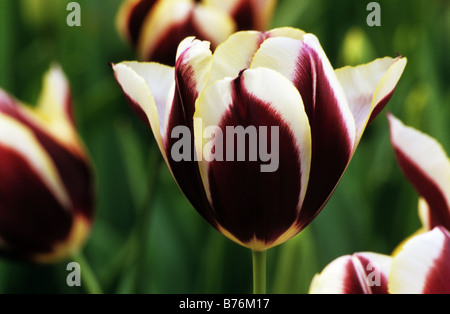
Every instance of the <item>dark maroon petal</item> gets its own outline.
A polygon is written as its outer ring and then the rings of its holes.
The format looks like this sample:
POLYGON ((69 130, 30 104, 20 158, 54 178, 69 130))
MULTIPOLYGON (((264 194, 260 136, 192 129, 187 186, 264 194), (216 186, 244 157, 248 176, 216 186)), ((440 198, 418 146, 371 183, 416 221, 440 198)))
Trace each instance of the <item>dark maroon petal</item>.
POLYGON ((244 1, 239 1, 239 3, 234 9, 231 13, 237 25, 238 30, 258 30, 260 29, 256 29, 256 24, 255 17, 256 13, 254 10, 251 0, 242 0, 244 1))
POLYGON ((134 6, 129 10, 129 15, 127 18, 128 31, 129 31, 131 42, 134 47, 136 47, 140 36, 143 24, 146 18, 151 11, 152 8, 157 1, 158 0, 141 0, 136 2, 134 6))
POLYGON ((450 228, 450 211, 447 205, 445 196, 438 185, 419 167, 405 154, 400 149, 395 149, 395 153, 400 166, 403 172, 409 181, 423 198, 424 197, 429 206, 429 228, 430 230, 437 226, 441 225, 450 228))
POLYGON ((174 161, 171 152, 173 145, 180 139, 171 137, 171 133, 174 128, 181 126, 185 126, 192 130, 192 116, 187 123, 181 101, 176 95, 167 127, 168 133, 165 137, 164 147, 172 173, 180 188, 192 205, 212 226, 216 226, 216 223, 212 213, 212 209, 205 193, 201 177, 195 155, 194 136, 192 131, 191 133, 191 156, 190 160, 182 161, 174 161))
MULTIPOLYGON (((269 245, 274 242, 291 227, 298 215, 301 176, 300 153, 294 136, 281 117, 266 103, 253 96, 251 92, 246 90, 239 77, 234 81, 233 102, 219 125, 224 135, 223 146, 223 156, 227 155, 227 142, 231 141, 227 136, 226 127, 242 126, 244 128, 256 126, 259 139, 260 134, 259 127, 267 127, 268 143, 267 148, 272 148, 271 127, 279 127, 279 169, 274 172, 261 172, 261 165, 265 163, 258 159, 250 162, 248 137, 246 143, 246 162, 234 161, 211 161, 208 170, 209 188, 216 218, 220 225, 243 243, 249 243, 255 238, 269 245)), ((234 144, 235 159, 236 161, 237 142, 235 137, 234 144)))
POLYGON ((89 164, 85 156, 79 156, 57 142, 54 138, 50 136, 24 114, 18 105, 10 97, 0 102, 0 112, 6 114, 27 126, 34 134, 39 142, 48 153, 54 162, 65 187, 71 199, 73 206, 72 210, 83 214, 89 220, 92 218, 94 209, 94 197, 93 174, 89 164))
POLYGON ((149 120, 149 119, 144 111, 141 106, 134 101, 129 95, 128 96, 124 90, 124 92, 125 96, 128 104, 133 111, 138 117, 139 119, 147 125, 147 127, 151 128, 151 126, 149 120))
POLYGON ((348 259, 346 266, 345 272, 345 276, 343 282, 343 289, 342 293, 345 294, 366 294, 368 293, 364 290, 365 286, 365 283, 362 283, 360 279, 361 274, 359 269, 356 269, 356 265, 354 263, 352 259, 348 259))
POLYGON ((317 52, 305 43, 298 63, 296 77, 293 83, 300 91, 311 126, 312 138, 312 160, 310 178, 306 196, 298 222, 302 229, 312 221, 324 206, 334 190, 351 158, 355 139, 349 136, 348 127, 341 111, 342 106, 337 98, 326 73, 323 62, 317 52))
POLYGON ((2 245, 4 254, 27 258, 35 254, 50 253, 54 245, 66 239, 71 229, 73 218, 72 212, 67 208, 63 208, 30 165, 22 156, 5 147, 0 146, 0 159, 1 163, 0 170, 0 242, 5 242, 6 246, 2 245))
POLYGON ((439 227, 445 237, 444 241, 440 255, 434 262, 434 267, 431 268, 427 275, 426 281, 424 287, 423 294, 450 294, 450 234, 448 230, 442 227, 439 227))

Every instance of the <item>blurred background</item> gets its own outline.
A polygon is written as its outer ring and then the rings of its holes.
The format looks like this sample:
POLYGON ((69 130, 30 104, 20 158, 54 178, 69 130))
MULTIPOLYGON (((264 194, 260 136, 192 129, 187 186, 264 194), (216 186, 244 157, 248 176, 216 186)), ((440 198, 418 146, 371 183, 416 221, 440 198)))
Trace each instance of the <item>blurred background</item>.
MULTIPOLYGON (((161 157, 151 133, 129 108, 108 63, 136 59, 133 51, 120 39, 115 27, 115 17, 122 0, 80 0, 82 27, 69 27, 66 23, 68 0, 1 0, 0 5, 0 87, 27 103, 36 103, 43 74, 54 61, 61 64, 71 83, 78 127, 92 158, 96 172, 97 212, 93 230, 84 252, 105 292, 112 293, 252 293, 251 252, 229 241, 207 224, 188 203, 175 183, 161 157)), ((404 121, 438 139, 450 154, 450 64, 449 60, 450 4, 447 0, 377 1, 381 6, 381 27, 369 27, 366 22, 368 1, 280 0, 272 26, 294 26, 316 34, 334 67, 364 63, 380 57, 402 55, 408 57, 408 66, 387 109, 404 121)), ((390 143, 387 121, 384 112, 368 128, 344 177, 329 203, 309 227, 293 239, 268 252, 268 293, 307 293, 312 277, 336 257, 359 251, 371 251, 388 254, 404 239, 420 227, 417 211, 417 195, 399 170, 390 143)), ((0 293, 83 293, 85 289, 66 286, 67 262, 43 266, 0 260, 0 293)))

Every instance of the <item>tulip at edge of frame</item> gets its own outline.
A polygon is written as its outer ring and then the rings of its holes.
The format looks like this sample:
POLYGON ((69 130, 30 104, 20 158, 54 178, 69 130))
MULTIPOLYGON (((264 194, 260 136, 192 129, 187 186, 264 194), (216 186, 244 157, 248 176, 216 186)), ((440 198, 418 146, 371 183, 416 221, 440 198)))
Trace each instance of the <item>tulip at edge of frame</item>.
POLYGON ((418 234, 408 239, 402 246, 395 255, 391 256, 367 252, 344 256, 338 258, 326 266, 321 273, 316 275, 311 282, 310 294, 445 294, 450 294, 450 234, 448 230, 440 226, 426 232, 418 234))
POLYGON ((391 137, 391 142, 398 163, 405 176, 420 196, 418 206, 419 214, 424 230, 431 230, 437 226, 442 226, 450 230, 450 159, 441 144, 434 138, 420 131, 405 125, 392 114, 388 114, 391 137))
POLYGON ((94 212, 94 178, 89 157, 74 126, 70 88, 62 69, 54 64, 45 76, 37 107, 26 106, 0 89, 0 255, 10 258, 43 263, 55 262, 66 258, 80 249, 85 241, 90 231, 94 212))

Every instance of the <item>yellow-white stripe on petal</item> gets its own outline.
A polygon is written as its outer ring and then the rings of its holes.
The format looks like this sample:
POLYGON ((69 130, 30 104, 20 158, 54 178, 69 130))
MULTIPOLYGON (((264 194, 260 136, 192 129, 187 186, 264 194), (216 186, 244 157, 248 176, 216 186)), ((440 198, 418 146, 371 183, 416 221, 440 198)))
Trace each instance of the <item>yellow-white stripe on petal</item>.
POLYGON ((420 197, 418 203, 418 211, 419 217, 422 223, 423 228, 425 228, 425 230, 431 230, 430 215, 430 208, 428 204, 424 198, 422 197, 420 197))
POLYGON ((266 37, 262 33, 254 31, 245 31, 243 32, 238 32, 232 35, 224 42, 218 46, 213 55, 213 63, 209 80, 209 84, 227 77, 235 78, 241 71, 250 67, 253 57, 266 37))
POLYGON ((430 231, 416 236, 412 238, 404 245, 399 253, 394 257, 391 271, 389 279, 389 292, 392 294, 409 294, 450 293, 450 269, 449 265, 450 257, 450 233, 444 228, 438 227, 430 231))
POLYGON ((279 28, 276 28, 271 30, 267 32, 267 35, 272 38, 275 37, 285 37, 289 38, 303 41, 304 39, 304 35, 307 33, 302 30, 296 28, 288 27, 283 27, 279 28))
POLYGON ((177 52, 177 58, 176 66, 177 76, 181 70, 181 74, 183 80, 195 83, 195 91, 190 91, 191 94, 197 93, 198 95, 206 88, 210 75, 213 60, 212 53, 210 49, 210 43, 207 41, 202 41, 198 40, 193 37, 188 37, 180 43, 177 52), (189 78, 186 74, 190 75, 189 78))
POLYGON ((370 63, 354 67, 346 66, 335 71, 337 77, 345 92, 352 113, 355 120, 356 128, 356 147, 359 142, 366 127, 373 113, 377 108, 377 106, 383 106, 386 104, 384 100, 388 98, 393 92, 406 66, 407 58, 391 58, 387 57, 382 59, 378 59, 370 63))
POLYGON ((200 4, 198 4, 193 12, 193 17, 195 25, 202 30, 202 34, 206 37, 204 38, 210 40, 212 44, 215 48, 221 43, 225 41, 236 29, 236 25, 233 19, 229 15, 224 12, 211 7, 200 4))
POLYGON ((140 37, 138 41, 138 51, 141 57, 145 58, 153 53, 156 49, 156 45, 164 34, 174 25, 178 24, 182 21, 187 21, 194 8, 194 4, 192 0, 168 0, 163 1, 158 1, 152 10, 147 16, 142 26, 142 29, 140 37))
POLYGON ((166 157, 165 151, 163 145, 163 137, 165 134, 165 122, 168 108, 172 104, 175 83, 174 74, 174 69, 170 67, 155 63, 122 62, 113 66, 116 77, 124 92, 131 101, 142 110, 152 130, 159 147, 165 159, 166 157))
POLYGON ((19 109, 42 130, 46 132, 51 137, 67 148, 81 157, 85 156, 84 149, 80 141, 73 122, 71 103, 71 94, 67 79, 61 68, 57 65, 53 65, 49 71, 44 75, 43 87, 38 102, 37 107, 33 108, 24 105, 19 109))
POLYGON ((298 40, 286 37, 273 37, 264 41, 255 55, 252 61, 250 68, 254 69, 260 67, 273 69, 282 74, 292 82, 294 82, 296 78, 298 64, 302 49, 302 42, 298 40))
MULTIPOLYGON (((65 209, 70 210, 71 208, 71 203, 70 198, 59 175, 55 165, 52 160, 52 159, 39 143, 31 130, 16 120, 4 114, 0 113, 0 146, 2 146, 12 150, 23 157, 36 172, 36 174, 53 194, 55 198, 65 209)), ((3 166, 0 160, 0 166, 3 166)))

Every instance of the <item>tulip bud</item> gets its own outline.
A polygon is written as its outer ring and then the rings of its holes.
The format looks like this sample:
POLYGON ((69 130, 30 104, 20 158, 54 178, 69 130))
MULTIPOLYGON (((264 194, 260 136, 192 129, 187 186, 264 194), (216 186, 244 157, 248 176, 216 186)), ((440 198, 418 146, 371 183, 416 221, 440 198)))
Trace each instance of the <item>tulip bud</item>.
POLYGON ((38 262, 53 262, 64 258, 81 247, 89 232, 94 209, 93 178, 91 164, 74 126, 69 86, 61 69, 55 65, 45 76, 43 88, 37 107, 33 108, 25 106, 0 89, 0 254, 9 257, 38 262))

